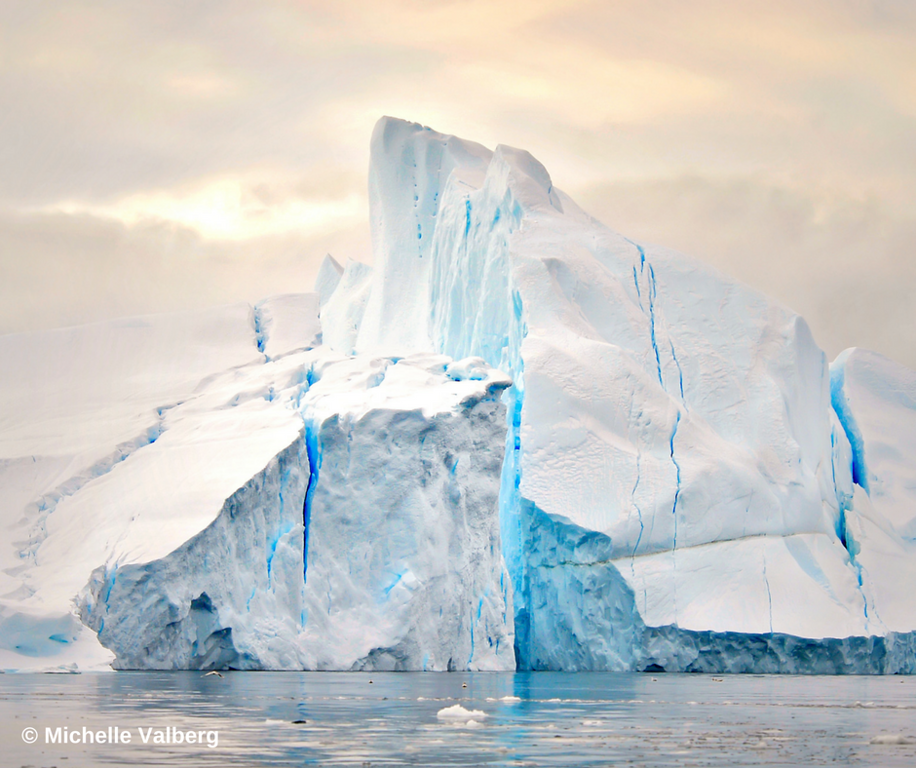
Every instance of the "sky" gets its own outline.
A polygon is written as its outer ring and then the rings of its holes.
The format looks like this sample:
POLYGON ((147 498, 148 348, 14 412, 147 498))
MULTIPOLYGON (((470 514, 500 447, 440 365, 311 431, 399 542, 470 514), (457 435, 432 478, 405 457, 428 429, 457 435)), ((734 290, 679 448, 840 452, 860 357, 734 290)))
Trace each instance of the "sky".
POLYGON ((371 263, 366 175, 371 128, 382 114, 405 118, 491 146, 506 144, 530 150, 549 169, 554 183, 605 224, 634 239, 665 245, 694 256, 778 299, 805 316, 829 358, 850 346, 867 346, 916 369, 916 7, 912 0, 676 0, 511 0, 339 0, 324 2, 147 1, 85 2, 0 0, 0 334, 69 325, 119 316, 194 308, 310 289, 324 253, 371 263))

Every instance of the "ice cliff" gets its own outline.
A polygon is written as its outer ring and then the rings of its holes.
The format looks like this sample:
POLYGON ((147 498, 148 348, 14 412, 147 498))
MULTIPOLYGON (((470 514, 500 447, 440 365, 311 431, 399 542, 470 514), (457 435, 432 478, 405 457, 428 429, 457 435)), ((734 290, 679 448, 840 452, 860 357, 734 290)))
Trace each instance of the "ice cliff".
POLYGON ((325 258, 313 294, 273 297, 258 304, 0 338, 0 502, 9 543, 0 565, 0 667, 107 664, 122 668, 583 669, 862 673, 916 672, 916 597, 907 586, 916 572, 916 374, 872 353, 850 349, 829 366, 803 319, 762 295, 682 255, 625 239, 591 218, 553 184, 545 168, 525 151, 500 146, 493 150, 413 124, 383 117, 372 136, 369 182, 374 266, 325 258))

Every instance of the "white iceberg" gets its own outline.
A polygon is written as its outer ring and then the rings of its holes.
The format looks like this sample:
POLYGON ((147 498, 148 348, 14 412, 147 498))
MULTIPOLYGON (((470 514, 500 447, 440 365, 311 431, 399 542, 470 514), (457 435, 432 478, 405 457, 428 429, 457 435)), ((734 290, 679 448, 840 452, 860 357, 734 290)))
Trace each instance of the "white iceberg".
POLYGON ((404 359, 345 357, 315 343, 318 331, 318 296, 304 294, 199 314, 145 318, 0 339, 17 383, 4 400, 4 518, 12 544, 4 553, 0 664, 6 668, 47 668, 72 659, 89 668, 112 662, 116 668, 508 669, 514 666, 510 589, 499 546, 497 499, 507 418, 500 397, 510 380, 482 363, 425 354, 404 359), (53 359, 63 379, 45 371, 53 359))
POLYGON ((437 719, 447 722, 456 723, 462 723, 468 725, 472 724, 476 725, 489 716, 481 710, 468 710, 459 704, 454 705, 441 709, 437 713, 437 719))
MULTIPOLYGON (((510 418, 500 506, 503 549, 514 587, 516 644, 520 667, 564 669, 637 668, 803 671, 891 671, 913 668, 913 637, 916 621, 911 596, 889 572, 880 586, 872 583, 845 536, 859 492, 851 459, 857 454, 831 401, 830 368, 802 318, 758 293, 677 253, 632 242, 594 221, 553 185, 546 170, 526 152, 506 147, 489 150, 414 124, 383 117, 373 135, 370 180, 375 257, 370 296, 358 295, 366 314, 353 343, 356 350, 434 351, 456 357, 478 356, 514 379, 507 396, 510 418), (875 591, 892 592, 902 620, 889 628, 867 609, 875 591)), ((887 437, 902 448, 915 432, 910 423, 887 437)), ((900 492, 909 501, 915 496, 911 485, 900 492)))
POLYGON ((916 483, 916 374, 870 352, 848 350, 830 367, 802 318, 751 289, 677 253, 627 240, 591 218, 553 184, 545 168, 525 151, 500 146, 493 150, 413 124, 383 117, 371 138, 370 189, 374 266, 325 258, 314 293, 272 297, 260 303, 0 338, 0 509, 9 544, 0 555, 0 667, 23 668, 74 663, 134 668, 683 670, 830 673, 916 672, 916 483))

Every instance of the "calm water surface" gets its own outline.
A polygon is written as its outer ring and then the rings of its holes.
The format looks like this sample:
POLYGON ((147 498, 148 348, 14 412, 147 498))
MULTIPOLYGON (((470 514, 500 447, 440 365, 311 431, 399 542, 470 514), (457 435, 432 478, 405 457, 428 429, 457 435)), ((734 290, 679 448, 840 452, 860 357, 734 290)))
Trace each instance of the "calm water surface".
POLYGON ((195 673, 115 673, 74 675, 0 675, 0 765, 68 768, 111 765, 224 766, 329 765, 384 766, 823 766, 916 766, 916 678, 741 676, 521 673, 416 674, 402 673, 225 673, 223 678, 195 673), (130 744, 47 744, 46 728, 82 733, 83 726, 92 732, 116 727, 131 734, 130 744), (218 745, 152 743, 156 734, 173 731, 218 734, 218 745), (443 721, 436 713, 455 705, 485 713, 472 723, 443 721), (37 743, 26 744, 22 735, 25 728, 35 728, 37 743), (143 744, 140 728, 151 740, 143 744))

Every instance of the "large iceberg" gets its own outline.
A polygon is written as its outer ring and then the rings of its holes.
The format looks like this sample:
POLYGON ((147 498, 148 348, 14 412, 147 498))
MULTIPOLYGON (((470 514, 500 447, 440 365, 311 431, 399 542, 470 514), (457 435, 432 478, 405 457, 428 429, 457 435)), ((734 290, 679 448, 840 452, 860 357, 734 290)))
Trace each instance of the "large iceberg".
POLYGON ((511 592, 499 545, 498 494, 507 419, 501 397, 510 380, 478 359, 455 361, 440 355, 348 358, 319 345, 318 294, 278 296, 252 307, 240 305, 209 312, 147 318, 0 338, 5 381, 20 384, 4 401, 3 509, 7 535, 0 606, 0 663, 7 669, 112 666, 130 669, 222 668, 261 669, 506 669, 514 667, 511 592))
POLYGON ((0 667, 104 664, 127 668, 700 670, 778 672, 916 672, 916 597, 908 587, 916 571, 916 374, 872 353, 850 349, 829 366, 802 317, 688 257, 623 238, 582 212, 529 153, 500 145, 495 151, 412 123, 383 117, 373 133, 369 179, 374 266, 325 258, 314 293, 273 297, 257 304, 0 338, 2 512, 10 543, 1 558, 0 667))
MULTIPOLYGON (((370 184, 375 270, 355 291, 334 297, 337 313, 350 321, 347 343, 355 352, 428 350, 457 357, 477 355, 513 378, 506 399, 510 416, 500 498, 501 542, 514 589, 516 648, 519 668, 580 669, 646 668, 799 671, 896 671, 914 668, 911 633, 916 627, 916 598, 898 579, 910 566, 868 567, 852 530, 862 518, 888 521, 855 468, 861 463, 851 418, 836 407, 838 383, 803 319, 772 300, 682 255, 622 238, 593 219, 553 185, 546 169, 525 151, 499 146, 495 151, 400 120, 382 118, 373 133, 370 184), (884 623, 876 594, 882 594, 899 621, 884 623)), ((874 409, 886 416, 879 433, 896 453, 895 500, 912 510, 916 491, 905 473, 916 433, 912 394, 894 403, 911 418, 892 417, 880 402, 874 409)), ((882 543, 895 562, 916 563, 904 533, 882 543)), ((914 381, 914 373, 898 368, 871 376, 875 381, 914 381)))

